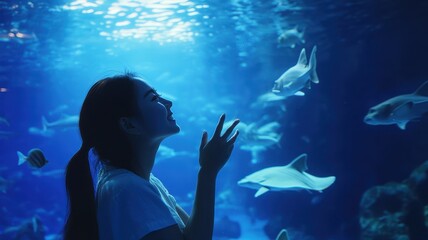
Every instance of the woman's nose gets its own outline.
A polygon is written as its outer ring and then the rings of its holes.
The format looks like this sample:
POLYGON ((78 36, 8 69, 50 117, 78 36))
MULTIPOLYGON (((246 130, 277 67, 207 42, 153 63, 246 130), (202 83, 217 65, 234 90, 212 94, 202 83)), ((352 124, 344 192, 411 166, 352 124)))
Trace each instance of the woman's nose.
POLYGON ((162 102, 165 106, 170 107, 172 106, 172 101, 162 98, 162 102))

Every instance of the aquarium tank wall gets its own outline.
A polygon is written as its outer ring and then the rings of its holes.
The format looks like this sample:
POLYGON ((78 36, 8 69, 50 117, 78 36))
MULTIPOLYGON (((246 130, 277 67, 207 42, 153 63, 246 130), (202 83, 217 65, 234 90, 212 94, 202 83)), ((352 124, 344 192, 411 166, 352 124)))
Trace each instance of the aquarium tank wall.
POLYGON ((67 212, 67 197, 65 189, 65 166, 81 145, 78 125, 81 106, 90 87, 97 81, 106 77, 132 72, 154 87, 159 94, 173 102, 172 111, 181 131, 162 142, 157 153, 153 171, 185 211, 191 213, 199 168, 198 155, 203 130, 213 132, 221 114, 226 113, 226 125, 236 118, 241 120, 237 128, 240 132, 231 157, 219 174, 216 182, 214 240, 240 239, 247 240, 284 239, 299 240, 428 240, 428 16, 428 1, 384 0, 373 1, 367 0, 220 0, 0 0, 0 239, 61 239, 67 212), (277 238, 282 229, 285 234, 277 238))

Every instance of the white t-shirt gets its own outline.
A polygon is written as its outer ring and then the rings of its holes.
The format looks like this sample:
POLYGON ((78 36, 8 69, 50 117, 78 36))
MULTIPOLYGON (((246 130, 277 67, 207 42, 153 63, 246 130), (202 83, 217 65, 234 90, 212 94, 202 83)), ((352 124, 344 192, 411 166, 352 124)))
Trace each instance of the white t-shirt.
POLYGON ((169 194, 163 183, 151 173, 150 182, 132 172, 125 169, 121 169, 109 167, 104 167, 103 172, 99 177, 97 188, 97 216, 100 240, 138 240, 151 232, 176 224, 178 225, 180 229, 184 229, 185 225, 176 210, 176 202, 173 196, 169 194))

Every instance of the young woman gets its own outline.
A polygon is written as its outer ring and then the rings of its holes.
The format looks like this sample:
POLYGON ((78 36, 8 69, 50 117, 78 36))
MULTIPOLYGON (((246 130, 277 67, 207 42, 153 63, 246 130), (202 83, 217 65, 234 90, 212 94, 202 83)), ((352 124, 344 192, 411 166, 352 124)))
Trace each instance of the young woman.
POLYGON ((221 136, 225 115, 221 116, 214 133, 209 141, 207 132, 203 132, 199 152, 199 162, 200 166, 193 208, 190 216, 179 206, 160 181, 151 173, 159 145, 167 137, 180 131, 171 111, 172 102, 161 97, 151 86, 132 74, 127 74, 103 79, 94 84, 86 96, 80 113, 79 126, 82 142, 81 147, 68 164, 66 174, 66 185, 69 202, 69 214, 64 230, 64 238, 76 240, 92 239, 111 240, 149 240, 153 239, 160 240, 212 240, 214 216, 215 185, 217 174, 230 157, 238 131, 231 135, 239 120, 235 120, 231 126, 221 136), (94 188, 88 156, 90 149, 102 164, 96 187, 94 188))

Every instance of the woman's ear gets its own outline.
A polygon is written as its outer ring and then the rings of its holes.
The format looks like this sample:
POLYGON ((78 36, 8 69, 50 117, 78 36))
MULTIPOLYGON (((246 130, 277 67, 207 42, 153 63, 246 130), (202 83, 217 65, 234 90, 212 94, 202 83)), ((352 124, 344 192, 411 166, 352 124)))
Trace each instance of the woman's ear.
POLYGON ((119 123, 120 127, 125 133, 135 135, 140 134, 140 131, 135 125, 130 118, 126 117, 122 117, 119 119, 119 123))

